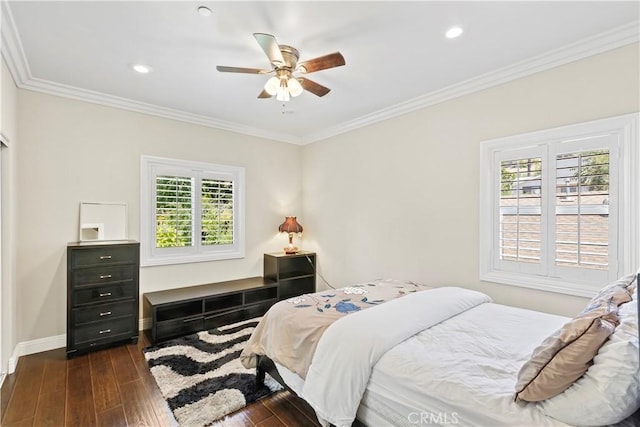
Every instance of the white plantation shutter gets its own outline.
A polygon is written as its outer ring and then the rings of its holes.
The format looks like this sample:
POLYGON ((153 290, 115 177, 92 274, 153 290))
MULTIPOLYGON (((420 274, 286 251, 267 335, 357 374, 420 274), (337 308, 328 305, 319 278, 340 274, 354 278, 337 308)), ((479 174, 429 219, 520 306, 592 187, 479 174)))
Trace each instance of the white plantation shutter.
POLYGON ((544 159, 546 152, 541 146, 499 153, 494 160, 494 168, 497 172, 494 178, 499 186, 496 190, 494 198, 496 214, 493 227, 496 231, 494 242, 494 251, 497 255, 495 262, 498 268, 508 271, 541 274, 545 271, 543 263, 545 258, 544 237, 546 230, 546 221, 543 215, 543 205, 546 201, 547 195, 543 185, 543 173, 546 166, 544 159))
POLYGON ((155 243, 157 248, 164 247, 175 247, 192 246, 193 242, 193 193, 194 177, 189 177, 160 175, 155 178, 155 202, 156 236, 155 243))
POLYGON ((506 260, 536 263, 540 263, 541 246, 542 206, 542 159, 538 157, 501 162, 500 229, 499 243, 500 247, 500 258, 506 260))
POLYGON ((233 209, 234 183, 230 180, 208 179, 203 179, 201 187, 202 197, 202 226, 201 241, 203 245, 227 245, 233 243, 233 220, 234 222, 233 209))
POLYGON ((557 266, 564 266, 605 270, 608 268, 609 236, 609 151, 605 150, 557 155, 556 161, 556 210, 555 261, 557 266))
POLYGON ((553 264, 550 268, 550 272, 555 275, 580 280, 590 280, 604 282, 617 276, 618 264, 618 240, 619 191, 618 172, 620 162, 617 155, 619 135, 611 133, 581 138, 577 140, 558 143, 550 150, 549 161, 553 166, 554 175, 552 184, 554 193, 552 211, 549 215, 554 218, 550 232, 550 236, 553 264))
POLYGON ((640 200, 640 182, 637 165, 640 161, 638 145, 638 115, 634 114, 484 142, 481 149, 480 240, 481 279, 495 282, 584 296, 590 296, 608 282, 622 275, 637 271, 640 242, 638 222, 640 200))
POLYGON ((141 264, 146 265, 153 265, 237 258, 244 257, 244 168, 142 156, 141 161, 141 180, 142 184, 141 199, 141 264))

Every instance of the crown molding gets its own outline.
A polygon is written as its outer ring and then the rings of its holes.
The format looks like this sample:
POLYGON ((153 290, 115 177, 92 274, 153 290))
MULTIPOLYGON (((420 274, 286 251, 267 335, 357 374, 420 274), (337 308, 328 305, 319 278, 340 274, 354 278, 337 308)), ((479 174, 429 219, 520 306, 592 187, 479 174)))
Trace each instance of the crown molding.
POLYGON ((247 126, 168 108, 102 93, 35 78, 31 78, 19 88, 63 97, 146 114, 204 126, 233 132, 267 139, 296 144, 300 144, 300 139, 290 135, 247 126))
POLYGON ((377 111, 303 137, 261 129, 190 113, 79 88, 33 77, 9 6, 6 0, 1 0, 1 53, 16 84, 19 88, 147 114, 257 137, 300 145, 309 144, 446 101, 495 86, 639 41, 639 20, 511 65, 377 111))
POLYGON ((0 43, 0 51, 17 86, 20 88, 31 75, 31 74, 15 23, 12 13, 6 0, 0 0, 0 43))
POLYGON ((319 141, 385 120, 412 112, 427 107, 537 73, 640 41, 640 20, 628 24, 539 55, 478 76, 473 78, 377 111, 333 127, 303 137, 303 145, 319 141))

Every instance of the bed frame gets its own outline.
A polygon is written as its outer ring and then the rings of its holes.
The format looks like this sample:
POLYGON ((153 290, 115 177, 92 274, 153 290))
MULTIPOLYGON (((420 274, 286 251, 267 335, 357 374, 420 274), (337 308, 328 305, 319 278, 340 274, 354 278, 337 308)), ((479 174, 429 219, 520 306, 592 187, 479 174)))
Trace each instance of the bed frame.
MULTIPOLYGON (((256 377, 256 388, 264 387, 264 380, 267 373, 292 394, 297 395, 285 382, 279 373, 273 361, 269 357, 262 355, 257 356, 256 377)), ((638 322, 639 326, 638 331, 639 339, 640 341, 640 271, 636 278, 636 287, 638 311, 638 322)), ((640 357, 640 345, 639 347, 639 359, 640 357)))
POLYGON ((263 387, 264 385, 265 374, 269 374, 273 378, 288 391, 296 395, 297 395, 285 382, 279 373, 274 363, 269 357, 262 355, 257 356, 256 375, 256 389, 263 387))

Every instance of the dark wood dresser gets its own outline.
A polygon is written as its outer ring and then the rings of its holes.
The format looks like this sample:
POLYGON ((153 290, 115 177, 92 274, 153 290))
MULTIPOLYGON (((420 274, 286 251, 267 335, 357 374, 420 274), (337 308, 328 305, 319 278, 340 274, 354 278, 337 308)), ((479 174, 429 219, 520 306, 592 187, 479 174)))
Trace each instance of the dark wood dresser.
POLYGON ((138 339, 139 297, 139 243, 134 241, 120 241, 116 242, 90 242, 68 243, 67 251, 67 358, 102 348, 116 343, 131 342, 136 343, 138 339))

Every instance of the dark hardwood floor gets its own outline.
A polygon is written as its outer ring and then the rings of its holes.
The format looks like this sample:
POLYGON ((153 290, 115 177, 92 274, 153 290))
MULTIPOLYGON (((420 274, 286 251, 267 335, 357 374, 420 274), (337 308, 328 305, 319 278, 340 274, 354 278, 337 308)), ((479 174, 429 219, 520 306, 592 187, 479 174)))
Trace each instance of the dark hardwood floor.
MULTIPOLYGON (((148 345, 146 338, 141 338, 139 344, 119 346, 66 360, 64 348, 21 357, 15 373, 5 378, 0 395, 0 424, 5 427, 24 426, 80 426, 178 426, 148 369, 141 349, 148 345)), ((304 401, 286 392, 280 392, 253 403, 217 422, 213 426, 264 427, 274 427, 319 426, 312 410, 304 401)))

